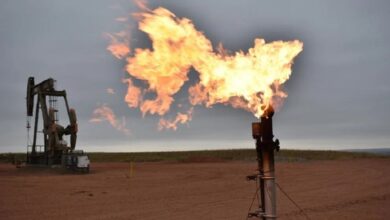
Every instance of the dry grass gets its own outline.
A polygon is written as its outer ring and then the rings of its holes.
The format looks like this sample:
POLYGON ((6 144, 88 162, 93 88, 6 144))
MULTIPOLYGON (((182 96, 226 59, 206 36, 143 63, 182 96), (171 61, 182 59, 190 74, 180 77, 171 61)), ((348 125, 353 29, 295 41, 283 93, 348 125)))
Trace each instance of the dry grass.
MULTIPOLYGON (((213 150, 193 151, 171 152, 152 152, 130 153, 118 153, 96 152, 88 153, 92 162, 128 162, 132 161, 137 162, 157 162, 161 161, 172 162, 210 162, 233 161, 254 161, 256 158, 256 153, 254 149, 237 149, 233 150, 213 150)), ((390 158, 390 156, 383 156, 374 154, 357 152, 329 151, 296 150, 295 150, 282 150, 276 153, 276 161, 295 162, 299 161, 322 160, 355 159, 356 158, 390 158)), ((25 161, 25 154, 21 153, 4 153, 0 155, 0 162, 25 161)))

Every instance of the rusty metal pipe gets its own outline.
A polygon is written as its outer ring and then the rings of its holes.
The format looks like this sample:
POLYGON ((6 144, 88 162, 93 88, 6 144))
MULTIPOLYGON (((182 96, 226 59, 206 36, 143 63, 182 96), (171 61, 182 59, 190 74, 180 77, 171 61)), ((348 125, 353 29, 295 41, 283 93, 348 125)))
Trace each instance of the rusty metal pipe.
POLYGON ((262 137, 262 146, 261 150, 262 152, 263 176, 262 178, 264 182, 264 212, 263 219, 276 219, 276 199, 275 184, 275 180, 274 149, 275 151, 273 137, 272 117, 274 113, 272 108, 266 111, 264 116, 261 117, 262 137))
POLYGON ((276 201, 275 178, 275 170, 274 151, 279 149, 279 142, 276 138, 275 142, 273 139, 274 135, 273 134, 272 118, 274 114, 274 109, 270 106, 264 113, 262 117, 260 122, 252 123, 252 128, 253 138, 256 139, 256 147, 258 164, 259 176, 259 192, 261 200, 260 210, 256 213, 260 214, 257 216, 265 220, 274 219, 276 218, 276 201))

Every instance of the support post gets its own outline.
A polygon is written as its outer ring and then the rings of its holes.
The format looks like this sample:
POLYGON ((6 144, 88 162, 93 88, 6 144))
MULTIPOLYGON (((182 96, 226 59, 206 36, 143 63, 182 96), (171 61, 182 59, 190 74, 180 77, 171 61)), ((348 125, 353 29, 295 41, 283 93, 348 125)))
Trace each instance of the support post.
POLYGON ((261 200, 260 210, 249 214, 251 216, 255 216, 265 220, 276 219, 276 201, 275 178, 275 170, 274 151, 279 149, 279 141, 277 138, 274 142, 273 138, 272 117, 274 112, 271 106, 265 112, 261 118, 261 122, 252 123, 252 128, 253 138, 256 139, 256 146, 258 165, 258 169, 259 173, 258 175, 259 193, 259 197, 261 200))
MULTIPOLYGON (((36 154, 36 145, 37 131, 38 127, 39 111, 39 101, 37 101, 36 106, 35 112, 34 129, 33 142, 32 146, 32 150, 31 155, 34 157, 36 154)), ((29 162, 31 162, 30 160, 29 162)))
POLYGON ((261 117, 261 124, 263 133, 262 136, 262 146, 260 149, 262 153, 263 158, 262 159, 263 168, 262 172, 263 174, 261 178, 264 182, 264 205, 265 211, 262 219, 276 219, 276 204, 275 183, 275 179, 274 156, 274 150, 275 150, 274 146, 275 144, 273 140, 273 134, 272 121, 273 111, 271 112, 266 112, 267 115, 261 117))

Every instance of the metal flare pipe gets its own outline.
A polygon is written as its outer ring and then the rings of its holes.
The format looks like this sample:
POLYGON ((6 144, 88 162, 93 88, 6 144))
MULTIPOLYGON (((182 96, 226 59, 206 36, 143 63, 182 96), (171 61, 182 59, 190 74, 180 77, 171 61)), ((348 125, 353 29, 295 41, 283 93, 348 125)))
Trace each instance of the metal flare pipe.
POLYGON ((259 175, 258 174, 259 180, 258 182, 259 186, 259 197, 261 200, 260 210, 255 213, 259 213, 258 217, 266 220, 271 219, 276 219, 276 201, 275 178, 274 151, 279 149, 279 140, 273 140, 274 135, 273 134, 272 119, 274 112, 271 105, 265 112, 261 118, 261 122, 252 123, 252 129, 253 137, 256 141, 256 146, 257 156, 259 175))

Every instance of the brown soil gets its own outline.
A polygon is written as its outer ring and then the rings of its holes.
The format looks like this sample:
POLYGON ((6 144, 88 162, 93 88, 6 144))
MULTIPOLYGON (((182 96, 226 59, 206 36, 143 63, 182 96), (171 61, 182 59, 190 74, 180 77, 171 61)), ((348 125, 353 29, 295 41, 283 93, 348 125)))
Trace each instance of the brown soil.
MULTIPOLYGON (((212 163, 138 163, 134 165, 134 173, 130 177, 130 165, 125 163, 95 163, 88 175, 65 173, 59 170, 24 167, 17 169, 9 164, 0 164, 0 219, 136 219, 149 220, 194 219, 198 220, 207 219, 245 219, 255 190, 255 182, 247 182, 244 177, 255 172, 256 164, 252 162, 216 162, 212 163)), ((320 161, 277 164, 277 181, 283 188, 304 210, 311 219, 390 219, 390 159, 357 159, 355 160, 320 161)), ((306 219, 278 189, 278 216, 282 219, 306 219)))

